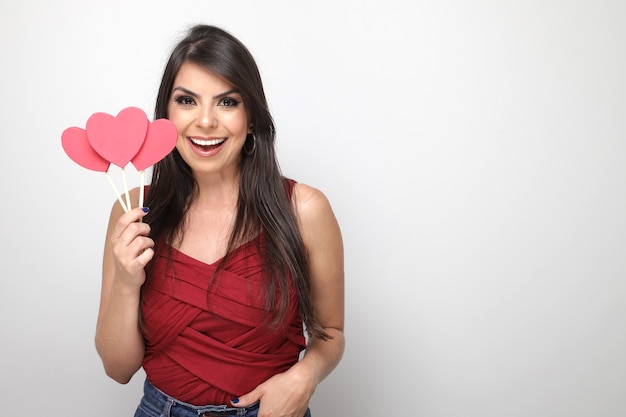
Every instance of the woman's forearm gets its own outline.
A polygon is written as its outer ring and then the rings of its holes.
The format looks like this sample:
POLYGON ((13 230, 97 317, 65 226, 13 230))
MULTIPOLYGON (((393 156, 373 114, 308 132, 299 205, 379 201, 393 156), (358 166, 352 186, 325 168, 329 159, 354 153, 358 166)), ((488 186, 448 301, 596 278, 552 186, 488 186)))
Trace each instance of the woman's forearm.
POLYGON ((106 307, 102 311, 98 320, 96 330, 96 348, 102 360, 106 374, 119 383, 127 383, 140 367, 144 356, 144 342, 139 325, 139 301, 140 297, 138 288, 130 288, 117 284, 114 279, 109 293, 106 307))
POLYGON ((343 330, 332 328, 323 329, 333 338, 327 340, 323 340, 314 338, 310 339, 304 355, 300 362, 296 366, 306 367, 312 378, 316 387, 323 379, 325 379, 338 364, 342 358, 345 347, 345 340, 343 330))

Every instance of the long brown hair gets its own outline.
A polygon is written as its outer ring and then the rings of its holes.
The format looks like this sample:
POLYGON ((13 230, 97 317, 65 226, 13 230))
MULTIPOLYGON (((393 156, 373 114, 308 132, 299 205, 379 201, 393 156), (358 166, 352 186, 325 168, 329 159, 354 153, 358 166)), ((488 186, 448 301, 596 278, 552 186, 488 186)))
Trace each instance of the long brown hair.
MULTIPOLYGON (((325 339, 329 336, 317 321, 313 306, 307 257, 295 216, 278 163, 275 151, 275 127, 267 102, 258 68, 249 50, 237 39, 229 33, 215 26, 197 25, 190 28, 186 35, 173 50, 164 71, 155 106, 155 119, 168 117, 168 107, 176 75, 184 62, 190 62, 201 66, 225 79, 240 92, 249 112, 253 132, 246 140, 245 149, 253 145, 250 141, 254 141, 254 151, 250 155, 242 151, 239 193, 234 227, 228 245, 227 254, 262 231, 264 239, 262 256, 268 267, 266 304, 275 324, 281 322, 284 317, 288 303, 288 287, 290 275, 293 280, 298 296, 300 312, 308 333, 315 337, 325 339)), ((186 213, 197 189, 197 185, 190 169, 175 148, 169 155, 153 167, 150 190, 146 199, 146 206, 150 207, 150 212, 145 219, 151 226, 151 237, 156 241, 171 246, 182 227, 186 213)))

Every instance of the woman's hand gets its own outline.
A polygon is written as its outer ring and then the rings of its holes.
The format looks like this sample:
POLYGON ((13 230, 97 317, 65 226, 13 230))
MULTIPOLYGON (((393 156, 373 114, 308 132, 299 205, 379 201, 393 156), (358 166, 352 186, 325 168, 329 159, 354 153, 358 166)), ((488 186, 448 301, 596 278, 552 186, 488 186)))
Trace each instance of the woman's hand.
POLYGON ((135 208, 122 215, 117 222, 109 238, 115 267, 115 278, 118 283, 130 287, 140 288, 145 280, 145 273, 144 268, 154 255, 153 247, 155 242, 148 236, 150 232, 150 227, 147 223, 142 223, 141 220, 148 212, 148 208, 135 208))
POLYGON ((316 385, 314 376, 306 367, 302 366, 298 363, 285 372, 274 376, 258 386, 252 391, 240 397, 231 403, 237 407, 247 407, 260 400, 258 417, 301 417, 305 415, 310 399, 314 392, 316 385))

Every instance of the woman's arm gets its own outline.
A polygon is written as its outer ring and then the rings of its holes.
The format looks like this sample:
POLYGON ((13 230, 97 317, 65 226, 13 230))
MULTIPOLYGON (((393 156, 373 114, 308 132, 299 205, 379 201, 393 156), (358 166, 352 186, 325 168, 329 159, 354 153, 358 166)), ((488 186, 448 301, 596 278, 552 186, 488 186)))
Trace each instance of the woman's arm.
POLYGON ((309 337, 309 342, 303 358, 286 372, 276 375, 232 403, 238 406, 248 406, 261 398, 260 415, 277 415, 295 417, 302 417, 317 386, 338 364, 344 352, 344 270, 343 245, 340 229, 327 198, 320 191, 298 182, 295 186, 293 196, 300 229, 308 257, 315 314, 319 323, 331 337, 328 341, 309 337))
MULTIPOLYGON (((144 354, 144 342, 139 326, 139 303, 141 286, 145 280, 144 266, 152 259, 154 242, 146 236, 150 233, 149 225, 140 222, 146 213, 139 207, 125 213, 119 204, 115 203, 111 211, 104 249, 101 298, 95 337, 96 348, 102 360, 106 374, 119 383, 127 383, 141 366, 144 354)), ((133 190, 133 195, 137 194, 137 190, 133 190)))
POLYGON ((301 232, 307 252, 309 264, 315 314, 319 323, 332 338, 328 340, 310 338, 304 357, 297 366, 306 368, 316 386, 336 367, 342 356, 344 349, 344 262, 343 244, 339 226, 327 198, 318 190, 303 184, 297 184, 294 192, 301 232))

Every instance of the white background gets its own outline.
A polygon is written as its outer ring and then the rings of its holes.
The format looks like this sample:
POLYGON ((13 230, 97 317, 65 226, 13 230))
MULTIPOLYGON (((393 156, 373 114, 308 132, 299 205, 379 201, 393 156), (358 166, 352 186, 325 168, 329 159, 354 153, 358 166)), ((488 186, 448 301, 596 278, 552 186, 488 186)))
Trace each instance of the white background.
MULTIPOLYGON (((1 103, 2 141, 0 172, 1 211, 0 348, 0 416, 131 416, 140 398, 143 373, 124 387, 105 377, 93 341, 99 294, 102 239, 114 195, 104 175, 75 165, 62 151, 60 135, 67 126, 82 126, 94 111, 115 113, 127 106, 139 106, 150 115, 166 57, 189 23, 216 23, 239 37, 257 58, 278 130, 278 148, 284 174, 324 190, 331 201, 344 233, 346 256, 346 353, 338 369, 319 386, 311 405, 315 417, 406 415, 425 417, 626 416, 626 3, 620 0, 464 1, 203 1, 11 1, 0 4, 1 103)), ((136 171, 128 170, 130 185, 137 185, 136 171)), ((111 167, 112 178, 119 180, 120 169, 111 167)))

